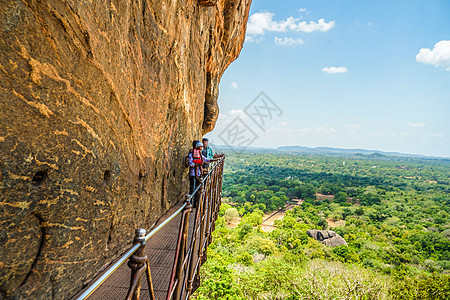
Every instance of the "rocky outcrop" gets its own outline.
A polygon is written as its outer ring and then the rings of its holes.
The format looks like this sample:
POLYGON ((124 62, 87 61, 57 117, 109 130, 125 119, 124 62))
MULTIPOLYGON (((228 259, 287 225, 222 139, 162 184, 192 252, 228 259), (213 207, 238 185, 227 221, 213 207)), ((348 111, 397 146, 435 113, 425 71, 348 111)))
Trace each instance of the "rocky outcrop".
POLYGON ((334 247, 343 245, 348 246, 347 243, 340 235, 333 231, 329 230, 308 230, 307 232, 308 236, 315 239, 315 240, 319 241, 323 244, 329 246, 334 247))
POLYGON ((175 1, 161 0, 2 0, 0 7, 0 170, 0 297, 19 299, 63 299, 75 294, 103 266, 119 253, 131 240, 135 228, 151 226, 161 214, 177 201, 186 187, 186 172, 183 168, 183 159, 192 140, 211 130, 217 118, 218 83, 226 67, 238 56, 244 40, 246 23, 251 0, 179 0, 175 1))

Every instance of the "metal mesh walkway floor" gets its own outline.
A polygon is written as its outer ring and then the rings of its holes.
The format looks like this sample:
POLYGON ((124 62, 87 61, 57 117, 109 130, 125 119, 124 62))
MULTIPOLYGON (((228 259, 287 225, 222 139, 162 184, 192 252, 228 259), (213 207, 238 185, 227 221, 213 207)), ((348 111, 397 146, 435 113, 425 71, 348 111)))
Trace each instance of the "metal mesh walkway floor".
MULTIPOLYGON (((171 277, 175 256, 182 213, 180 213, 148 240, 145 249, 145 253, 148 257, 156 300, 161 300, 166 299, 171 277)), ((124 263, 88 298, 91 300, 98 300, 125 299, 130 285, 131 275, 131 269, 124 263)), ((148 284, 145 276, 143 276, 140 297, 140 299, 150 299, 148 284)), ((161 223, 174 213, 184 203, 181 201, 174 206, 159 219, 155 226, 161 223)), ((194 208, 190 215, 189 226, 189 237, 188 242, 192 237, 195 211, 194 208)))

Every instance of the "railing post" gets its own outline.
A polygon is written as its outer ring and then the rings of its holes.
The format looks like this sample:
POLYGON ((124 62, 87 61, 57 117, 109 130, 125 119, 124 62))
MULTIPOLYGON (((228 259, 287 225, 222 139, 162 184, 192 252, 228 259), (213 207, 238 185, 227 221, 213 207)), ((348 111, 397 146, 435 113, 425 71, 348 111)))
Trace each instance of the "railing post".
POLYGON ((170 285, 169 284, 168 298, 170 298, 170 294, 172 290, 175 283, 177 284, 173 293, 172 299, 180 300, 182 289, 183 275, 184 263, 186 255, 187 244, 188 236, 189 223, 190 213, 193 207, 190 201, 190 196, 189 194, 185 196, 185 201, 186 205, 183 211, 182 219, 181 221, 178 242, 176 255, 175 259, 176 263, 176 268, 174 274, 176 278, 172 279, 170 285))
POLYGON ((142 229, 136 229, 135 233, 134 244, 140 244, 140 247, 136 251, 130 258, 127 265, 131 268, 131 276, 130 285, 127 296, 126 300, 139 300, 140 296, 141 282, 142 273, 146 272, 149 286, 150 299, 155 299, 152 282, 150 271, 148 263, 148 259, 144 252, 146 243, 145 238, 146 230, 141 228, 142 229))

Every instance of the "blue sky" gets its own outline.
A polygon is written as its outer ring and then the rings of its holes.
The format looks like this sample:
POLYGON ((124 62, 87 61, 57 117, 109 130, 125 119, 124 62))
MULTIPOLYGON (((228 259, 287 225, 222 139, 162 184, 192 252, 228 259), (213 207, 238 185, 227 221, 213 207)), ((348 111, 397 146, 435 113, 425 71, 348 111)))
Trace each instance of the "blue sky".
POLYGON ((236 117, 240 117, 256 137, 249 146, 262 147, 276 147, 286 145, 319 146, 372 149, 450 157, 450 1, 444 0, 412 1, 357 1, 349 0, 273 1, 253 0, 251 8, 246 41, 240 56, 227 70, 221 80, 219 100, 220 114, 215 130, 207 136, 216 144, 233 143, 223 134, 236 117), (274 116, 260 129, 243 111, 262 90, 282 111, 281 116, 274 116))

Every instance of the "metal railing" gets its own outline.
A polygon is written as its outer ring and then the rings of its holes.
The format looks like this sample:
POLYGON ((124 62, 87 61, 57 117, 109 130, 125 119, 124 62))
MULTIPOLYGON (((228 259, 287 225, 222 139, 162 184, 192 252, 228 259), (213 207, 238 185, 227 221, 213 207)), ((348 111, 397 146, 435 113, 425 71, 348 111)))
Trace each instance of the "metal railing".
POLYGON ((214 225, 217 218, 221 200, 223 165, 223 157, 203 180, 198 191, 197 207, 192 236, 188 240, 188 226, 190 209, 186 207, 186 213, 181 223, 178 244, 174 269, 167 296, 167 300, 174 299, 188 299, 191 294, 196 290, 200 283, 199 270, 200 265, 206 261, 206 253, 207 247, 211 241, 211 234, 214 229, 214 225))
POLYGON ((177 245, 166 299, 187 299, 199 285, 199 268, 206 260, 206 250, 211 240, 211 233, 214 229, 214 225, 221 203, 222 180, 224 160, 223 156, 210 164, 209 170, 205 176, 200 179, 200 183, 191 195, 187 194, 181 207, 147 234, 145 229, 137 229, 135 235, 133 246, 125 253, 97 279, 86 289, 76 296, 76 300, 85 300, 97 289, 129 258, 128 265, 131 269, 131 276, 130 285, 126 299, 138 300, 140 296, 141 283, 142 275, 146 275, 150 299, 155 299, 152 277, 148 259, 144 252, 146 242, 161 229, 182 212, 178 236, 177 245), (189 236, 189 228, 190 214, 193 208, 193 201, 197 206, 195 213, 193 231, 192 236, 189 236))

